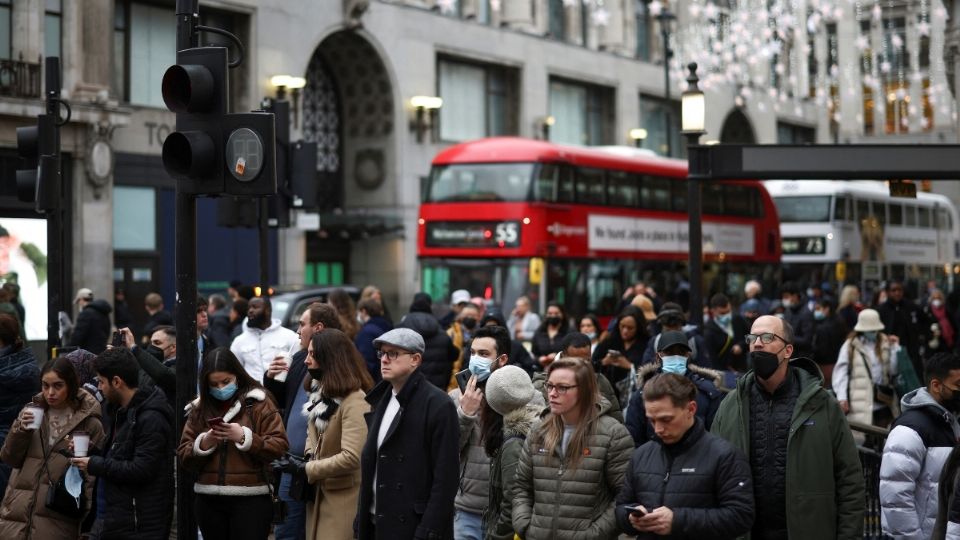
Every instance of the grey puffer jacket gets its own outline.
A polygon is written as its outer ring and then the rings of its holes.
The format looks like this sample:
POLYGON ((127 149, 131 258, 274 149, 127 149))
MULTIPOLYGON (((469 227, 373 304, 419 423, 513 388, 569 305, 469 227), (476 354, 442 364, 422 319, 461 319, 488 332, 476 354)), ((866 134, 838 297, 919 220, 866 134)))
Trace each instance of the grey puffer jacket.
POLYGON ((881 522, 884 533, 896 538, 927 539, 931 536, 937 516, 939 479, 949 456, 960 435, 960 426, 955 415, 936 402, 924 387, 904 395, 901 401, 903 413, 895 422, 884 447, 880 473, 881 522))
POLYGON ((539 425, 533 428, 522 449, 516 474, 512 506, 512 520, 516 534, 527 540, 589 540, 614 539, 618 536, 615 515, 615 497, 622 484, 626 468, 633 449, 633 442, 626 428, 607 414, 610 408, 609 401, 601 398, 599 417, 595 420, 594 433, 587 438, 584 456, 576 469, 568 468, 566 459, 561 456, 548 456, 538 435, 539 425))
POLYGON ((454 505, 457 510, 478 514, 482 514, 486 511, 489 489, 489 480, 490 460, 482 446, 480 420, 479 414, 472 416, 465 414, 460 406, 461 391, 457 388, 448 392, 457 407, 459 430, 459 487, 455 500, 454 505))
POLYGON ((542 405, 529 404, 507 414, 503 419, 503 443, 491 462, 489 473, 490 489, 487 511, 484 517, 485 540, 513 540, 515 535, 512 520, 512 509, 513 491, 516 479, 516 472, 523 446, 542 409, 542 405))

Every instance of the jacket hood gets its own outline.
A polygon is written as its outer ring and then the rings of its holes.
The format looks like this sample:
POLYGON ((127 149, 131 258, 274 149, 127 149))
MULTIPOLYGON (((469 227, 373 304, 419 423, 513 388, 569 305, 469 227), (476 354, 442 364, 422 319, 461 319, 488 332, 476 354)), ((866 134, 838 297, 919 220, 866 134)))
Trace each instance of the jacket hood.
POLYGON ((266 329, 262 330, 258 328, 254 327, 248 326, 248 318, 244 318, 242 323, 243 331, 258 332, 268 333, 275 331, 282 326, 280 319, 271 319, 271 325, 266 329))
POLYGON ((145 411, 151 410, 163 415, 165 419, 174 425, 173 409, 168 403, 162 391, 159 388, 155 387, 148 391, 144 389, 138 389, 127 408, 129 410, 145 411))
POLYGON ((397 327, 408 328, 418 332, 426 341, 443 331, 437 319, 431 314, 419 312, 411 312, 404 317, 397 327))
POLYGON ((901 408, 903 413, 912 409, 919 409, 928 408, 937 416, 943 418, 952 428, 955 435, 960 437, 960 425, 958 422, 957 416, 949 411, 935 400, 925 387, 921 387, 910 392, 901 398, 901 408))
POLYGON ((94 300, 84 308, 89 308, 97 310, 105 315, 109 315, 112 311, 112 309, 108 302, 99 298, 98 300, 94 300))
POLYGON ((512 411, 503 417, 503 431, 504 439, 517 436, 526 437, 530 432, 538 417, 540 406, 531 402, 530 404, 512 411))

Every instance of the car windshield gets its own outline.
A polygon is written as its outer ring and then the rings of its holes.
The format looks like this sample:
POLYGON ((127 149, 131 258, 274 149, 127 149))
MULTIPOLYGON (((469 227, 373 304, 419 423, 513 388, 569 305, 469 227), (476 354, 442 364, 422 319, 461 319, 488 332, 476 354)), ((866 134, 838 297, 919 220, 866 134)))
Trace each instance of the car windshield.
POLYGON ((528 201, 535 164, 531 163, 499 163, 495 164, 472 164, 436 166, 431 173, 425 199, 426 202, 491 201, 528 201))
POLYGON ((279 300, 275 297, 271 299, 272 311, 272 317, 279 320, 284 324, 287 320, 287 313, 291 306, 291 302, 283 300, 279 300))
POLYGON ((828 222, 830 218, 830 196, 793 196, 791 197, 776 197, 774 201, 776 205, 781 223, 820 222, 828 222))

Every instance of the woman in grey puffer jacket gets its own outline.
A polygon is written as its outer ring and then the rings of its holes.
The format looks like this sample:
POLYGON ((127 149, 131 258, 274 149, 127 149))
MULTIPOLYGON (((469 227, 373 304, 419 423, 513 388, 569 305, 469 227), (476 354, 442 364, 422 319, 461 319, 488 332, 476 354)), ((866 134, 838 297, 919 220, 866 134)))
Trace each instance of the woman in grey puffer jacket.
POLYGON ((594 373, 588 359, 564 358, 550 364, 547 384, 549 412, 532 431, 521 451, 515 482, 512 515, 514 529, 520 537, 529 540, 593 540, 617 538, 617 526, 615 518, 615 496, 621 485, 633 448, 632 439, 624 426, 607 415, 610 403, 600 398, 594 373))

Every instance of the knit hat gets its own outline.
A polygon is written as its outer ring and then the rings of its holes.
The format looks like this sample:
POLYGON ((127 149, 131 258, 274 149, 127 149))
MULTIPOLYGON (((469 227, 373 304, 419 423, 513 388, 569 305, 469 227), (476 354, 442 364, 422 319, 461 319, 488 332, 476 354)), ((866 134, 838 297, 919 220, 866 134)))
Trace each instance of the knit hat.
POLYGON ((535 394, 535 390, 527 373, 519 367, 511 365, 507 365, 494 370, 486 381, 485 394, 486 401, 494 411, 504 416, 511 412, 527 405, 535 394))
POLYGON ((411 313, 415 312, 432 313, 432 299, 429 294, 423 292, 419 292, 415 294, 409 310, 411 313))

